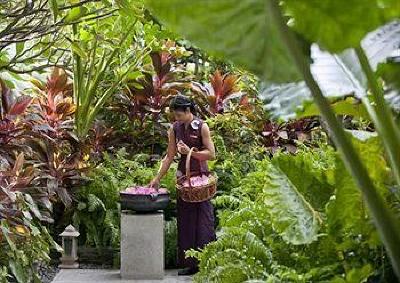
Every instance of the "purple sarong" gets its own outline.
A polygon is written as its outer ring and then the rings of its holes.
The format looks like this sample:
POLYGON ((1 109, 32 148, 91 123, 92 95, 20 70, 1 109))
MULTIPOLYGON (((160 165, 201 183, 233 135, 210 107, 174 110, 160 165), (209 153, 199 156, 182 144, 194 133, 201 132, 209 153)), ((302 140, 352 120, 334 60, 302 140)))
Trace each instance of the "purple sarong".
MULTIPOLYGON (((180 197, 177 197, 177 217, 178 239, 178 266, 182 268, 187 267, 194 268, 198 267, 198 260, 192 257, 185 258, 185 251, 192 248, 197 250, 212 241, 216 240, 214 208, 210 200, 197 203, 184 202, 180 197)), ((182 141, 190 147, 195 147, 200 150, 204 148, 201 135, 202 120, 195 118, 191 124, 186 129, 184 124, 180 122, 175 122, 173 126, 176 139, 176 142, 182 141)), ((196 172, 208 172, 207 161, 201 161, 191 158, 191 171, 196 172)), ((186 155, 182 155, 178 165, 177 177, 186 173, 185 163, 186 161, 186 155)))
POLYGON ((178 267, 189 267, 193 268, 198 267, 198 260, 192 257, 185 258, 184 251, 194 247, 194 249, 203 248, 208 243, 217 239, 216 238, 214 224, 214 211, 212 203, 208 200, 203 202, 193 203, 186 202, 179 198, 177 200, 177 212, 178 240, 178 267))

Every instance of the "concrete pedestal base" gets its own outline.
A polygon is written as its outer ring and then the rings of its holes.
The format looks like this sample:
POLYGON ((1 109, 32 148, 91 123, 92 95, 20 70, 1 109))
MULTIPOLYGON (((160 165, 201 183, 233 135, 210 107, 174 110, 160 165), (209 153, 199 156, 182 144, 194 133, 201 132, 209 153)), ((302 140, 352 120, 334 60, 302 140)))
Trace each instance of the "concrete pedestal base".
POLYGON ((121 268, 120 270, 122 279, 163 279, 164 275, 164 217, 162 212, 158 212, 149 214, 138 214, 128 211, 121 211, 121 218, 121 268))

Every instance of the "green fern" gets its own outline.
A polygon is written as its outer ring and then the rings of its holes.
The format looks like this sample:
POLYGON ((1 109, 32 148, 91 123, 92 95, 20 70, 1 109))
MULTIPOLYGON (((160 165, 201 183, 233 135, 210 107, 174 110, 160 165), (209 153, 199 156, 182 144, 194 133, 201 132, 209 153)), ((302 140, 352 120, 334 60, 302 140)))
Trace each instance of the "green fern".
MULTIPOLYGON (((129 158, 125 150, 121 149, 115 154, 104 153, 104 160, 90 174, 91 180, 88 184, 80 188, 77 195, 78 199, 77 206, 72 216, 73 222, 80 229, 82 236, 80 237, 84 244, 99 247, 119 247, 120 221, 120 207, 119 203, 120 197, 120 191, 135 185, 144 185, 150 182, 158 169, 159 164, 149 168, 145 163, 142 156, 129 158)), ((167 175, 162 181, 162 185, 166 187, 170 193, 171 199, 174 199, 176 194, 175 187, 175 177, 174 170, 170 170, 167 175)), ((171 217, 174 203, 172 201, 165 213, 167 220, 171 217)))
POLYGON ((240 205, 241 201, 238 197, 231 195, 220 195, 222 196, 218 196, 213 199, 212 200, 213 205, 214 205, 219 208, 228 209, 234 209, 238 207, 240 205))
POLYGON ((89 212, 93 212, 97 210, 106 211, 105 205, 104 205, 103 201, 93 194, 92 193, 88 194, 87 202, 88 210, 89 212))
POLYGON ((270 251, 256 235, 244 229, 236 227, 227 227, 222 230, 218 240, 210 243, 201 251, 191 250, 187 251, 186 255, 198 258, 200 262, 200 271, 194 278, 195 282, 242 282, 250 278, 262 278, 266 276, 265 272, 271 263, 271 255, 270 251))
POLYGON ((102 246, 106 246, 110 244, 114 247, 118 246, 120 241, 120 227, 119 223, 120 219, 119 211, 117 210, 107 210, 105 214, 104 221, 103 226, 104 224, 104 232, 102 242, 102 246))
POLYGON ((247 230, 253 233, 262 240, 273 233, 272 228, 267 211, 264 205, 256 202, 251 201, 247 199, 243 199, 241 205, 236 210, 227 212, 226 214, 221 214, 220 221, 220 225, 223 227, 239 227, 243 229, 247 230))
POLYGON ((177 261, 177 222, 176 218, 173 218, 169 221, 165 221, 164 229, 165 241, 165 265, 168 267, 176 267, 177 261))

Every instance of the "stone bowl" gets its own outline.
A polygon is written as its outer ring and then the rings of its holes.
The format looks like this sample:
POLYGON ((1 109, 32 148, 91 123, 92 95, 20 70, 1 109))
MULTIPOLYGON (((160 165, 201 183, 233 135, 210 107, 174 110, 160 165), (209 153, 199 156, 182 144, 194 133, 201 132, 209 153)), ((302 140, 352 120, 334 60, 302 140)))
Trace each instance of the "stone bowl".
POLYGON ((131 210, 140 213, 146 213, 153 212, 166 209, 170 201, 168 193, 148 194, 131 194, 124 192, 120 192, 120 196, 121 210, 131 210))

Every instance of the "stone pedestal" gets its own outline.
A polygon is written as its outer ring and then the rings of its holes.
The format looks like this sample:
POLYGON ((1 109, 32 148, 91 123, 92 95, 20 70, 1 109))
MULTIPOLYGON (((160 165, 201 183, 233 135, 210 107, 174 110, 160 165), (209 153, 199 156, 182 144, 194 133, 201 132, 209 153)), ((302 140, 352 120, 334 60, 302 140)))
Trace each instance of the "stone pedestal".
POLYGON ((162 212, 158 212, 149 214, 138 214, 128 211, 121 211, 121 245, 120 249, 121 259, 121 275, 122 279, 145 279, 152 280, 163 279, 164 275, 164 217, 162 212))

